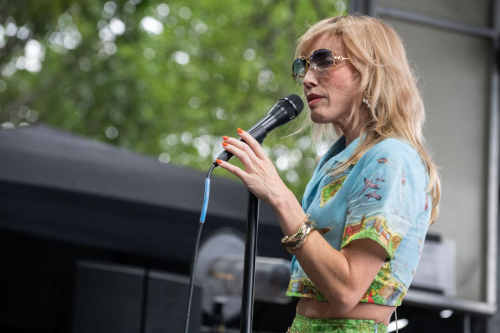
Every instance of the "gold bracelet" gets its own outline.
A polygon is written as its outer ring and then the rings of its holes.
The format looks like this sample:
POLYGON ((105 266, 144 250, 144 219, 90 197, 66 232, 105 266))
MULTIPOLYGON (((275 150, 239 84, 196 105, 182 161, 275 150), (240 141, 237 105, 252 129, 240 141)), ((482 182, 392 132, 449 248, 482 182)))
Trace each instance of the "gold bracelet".
POLYGON ((286 236, 281 239, 281 244, 288 252, 292 253, 291 250, 297 249, 304 245, 308 235, 313 231, 318 229, 316 225, 313 220, 309 220, 309 215, 307 215, 304 221, 299 229, 295 234, 290 236, 286 236))

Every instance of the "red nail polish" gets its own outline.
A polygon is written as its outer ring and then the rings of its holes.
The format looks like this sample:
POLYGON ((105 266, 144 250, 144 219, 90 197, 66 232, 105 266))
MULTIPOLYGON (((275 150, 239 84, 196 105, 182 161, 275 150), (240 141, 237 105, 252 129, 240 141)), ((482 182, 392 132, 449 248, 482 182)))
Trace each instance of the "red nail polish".
POLYGON ((222 142, 222 145, 225 147, 229 145, 225 142, 222 142))
POLYGON ((238 133, 242 133, 244 131, 240 128, 237 128, 238 133))
POLYGON ((216 159, 216 162, 219 164, 221 164, 222 161, 220 159, 216 159))
POLYGON ((225 140, 228 140, 230 138, 227 136, 223 136, 221 137, 225 140))

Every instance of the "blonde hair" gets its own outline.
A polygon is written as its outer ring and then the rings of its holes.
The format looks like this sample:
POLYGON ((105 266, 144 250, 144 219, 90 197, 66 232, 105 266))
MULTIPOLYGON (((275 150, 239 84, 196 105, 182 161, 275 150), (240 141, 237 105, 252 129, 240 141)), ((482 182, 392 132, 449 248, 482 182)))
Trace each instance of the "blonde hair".
MULTIPOLYGON (((296 56, 309 55, 315 42, 322 37, 336 35, 341 37, 346 49, 346 56, 355 69, 356 88, 352 97, 352 106, 349 121, 356 128, 360 126, 360 135, 365 134, 365 140, 361 140, 350 158, 333 170, 335 174, 346 170, 353 162, 357 162, 369 149, 386 138, 396 138, 407 142, 417 150, 428 170, 429 182, 426 189, 432 198, 431 224, 435 222, 439 212, 440 190, 440 180, 437 168, 426 149, 422 129, 425 119, 424 105, 416 84, 416 78, 408 63, 402 41, 394 30, 382 21, 368 16, 357 15, 353 16, 341 16, 323 20, 313 25, 298 41, 296 56), (370 108, 361 102, 366 93, 369 97, 370 108)), ((318 142, 324 139, 334 140, 343 133, 336 124, 314 124, 308 116, 299 132, 311 126, 313 139, 318 142)))

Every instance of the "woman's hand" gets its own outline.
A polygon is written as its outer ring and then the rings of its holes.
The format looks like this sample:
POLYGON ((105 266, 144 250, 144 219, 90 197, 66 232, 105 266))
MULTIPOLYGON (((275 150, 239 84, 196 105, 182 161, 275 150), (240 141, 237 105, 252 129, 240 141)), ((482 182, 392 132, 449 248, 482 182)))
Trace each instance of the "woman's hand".
POLYGON ((250 191, 258 198, 272 207, 276 208, 276 200, 288 196, 290 191, 281 179, 276 169, 270 159, 269 159, 260 145, 249 133, 238 128, 239 135, 245 142, 240 141, 234 138, 223 136, 224 140, 222 144, 225 149, 240 159, 244 167, 243 170, 225 161, 217 160, 218 165, 240 178, 250 191))
POLYGON ((258 198, 270 206, 275 212, 280 226, 285 236, 293 235, 299 229, 301 224, 305 217, 304 211, 292 192, 286 186, 279 176, 276 169, 260 145, 248 132, 238 129, 239 136, 246 142, 240 141, 234 138, 223 136, 224 141, 223 145, 226 150, 240 159, 244 167, 243 170, 225 161, 217 160, 218 165, 240 178, 250 191, 258 198))

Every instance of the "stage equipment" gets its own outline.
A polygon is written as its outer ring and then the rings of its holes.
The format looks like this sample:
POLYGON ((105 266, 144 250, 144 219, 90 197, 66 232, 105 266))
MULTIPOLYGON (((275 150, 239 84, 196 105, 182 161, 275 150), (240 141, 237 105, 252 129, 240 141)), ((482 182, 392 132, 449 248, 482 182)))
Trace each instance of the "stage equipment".
POLYGON ((82 261, 77 264, 76 277, 74 309, 72 325, 72 333, 107 332, 116 332, 135 333, 141 331, 141 307, 143 296, 143 286, 146 278, 144 269, 82 261))
MULTIPOLYGON (((184 327, 182 320, 175 320, 175 318, 182 318, 185 314, 185 309, 187 305, 186 295, 188 294, 189 280, 188 276, 171 274, 159 271, 150 270, 147 274, 146 302, 145 307, 144 333, 161 333, 165 332, 179 333, 183 332, 184 327)), ((199 333, 202 322, 202 311, 201 307, 202 289, 200 285, 196 284, 194 290, 192 312, 190 323, 190 333, 199 333)))
MULTIPOLYGON (((72 333, 126 332, 133 333, 146 332, 144 333, 165 332, 177 333, 182 332, 183 326, 181 321, 173 320, 183 315, 187 300, 189 281, 188 277, 156 271, 149 271, 145 268, 86 261, 77 262, 74 309, 72 324, 72 333)), ((201 324, 201 287, 196 285, 194 299, 190 333, 199 332, 201 324)))
MULTIPOLYGON (((211 235, 204 241, 199 251, 198 260, 198 267, 195 274, 195 280, 202 288, 202 310, 213 317, 214 304, 223 304, 222 321, 226 322, 235 318, 240 314, 243 289, 244 267, 244 253, 245 249, 244 238, 238 231, 228 228, 222 228, 211 235)), ((255 299, 263 302, 284 304, 290 302, 290 298, 285 296, 290 276, 290 261, 282 259, 257 256, 255 264, 255 299)))

